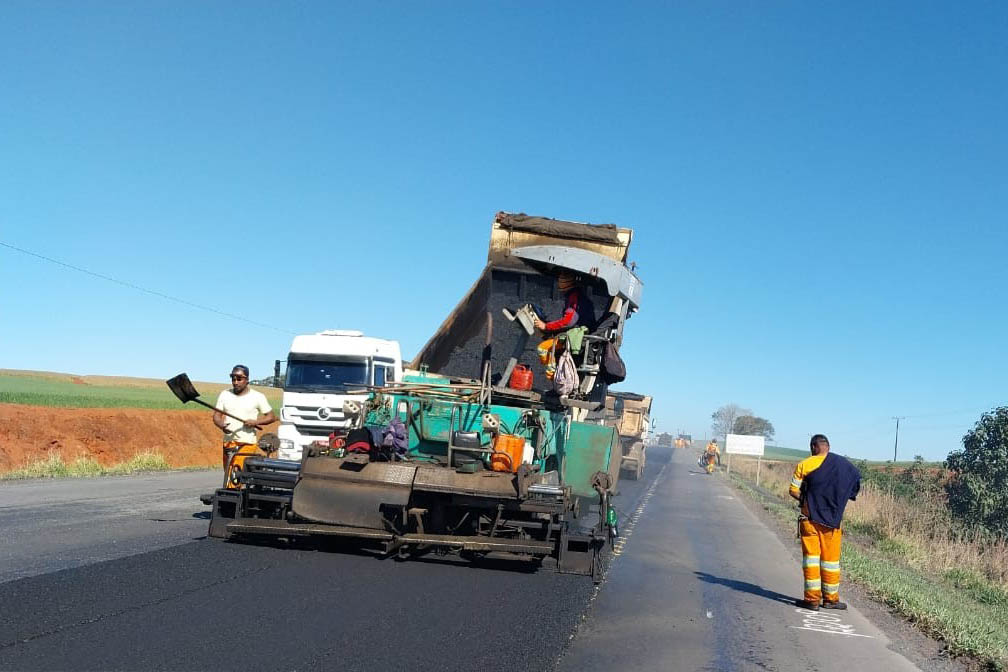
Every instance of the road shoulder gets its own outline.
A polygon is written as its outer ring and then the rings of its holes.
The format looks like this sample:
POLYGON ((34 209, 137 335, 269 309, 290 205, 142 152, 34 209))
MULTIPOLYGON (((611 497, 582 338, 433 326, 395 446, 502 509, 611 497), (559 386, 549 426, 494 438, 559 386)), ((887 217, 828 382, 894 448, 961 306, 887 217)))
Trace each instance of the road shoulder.
MULTIPOLYGON (((924 672, 965 672, 980 669, 978 662, 968 658, 950 658, 942 642, 924 634, 905 619, 881 603, 869 597, 859 585, 851 581, 843 581, 843 600, 860 611, 883 632, 888 636, 891 650, 905 657, 924 672)), ((792 528, 784 526, 780 520, 768 512, 761 503, 729 481, 730 488, 739 494, 739 498, 769 531, 773 532, 790 551, 796 567, 801 565, 801 551, 792 528)))
POLYGON ((810 612, 793 606, 800 591, 800 561, 794 559, 792 546, 773 532, 720 476, 709 476, 698 470, 689 455, 676 455, 655 484, 655 491, 594 599, 590 610, 558 662, 557 670, 584 671, 609 669, 770 670, 811 669, 847 672, 852 669, 891 672, 920 669, 891 644, 900 634, 888 635, 855 606, 846 612, 810 612))

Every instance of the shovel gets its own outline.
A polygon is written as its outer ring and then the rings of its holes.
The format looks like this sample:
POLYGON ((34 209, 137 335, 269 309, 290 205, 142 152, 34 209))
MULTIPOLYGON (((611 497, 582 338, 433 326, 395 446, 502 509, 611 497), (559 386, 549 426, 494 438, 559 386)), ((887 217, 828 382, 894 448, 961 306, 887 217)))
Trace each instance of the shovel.
POLYGON ((177 398, 184 404, 190 401, 194 401, 199 404, 239 421, 245 424, 245 420, 227 412, 219 409, 204 401, 198 398, 199 394, 193 385, 186 373, 181 373, 165 382, 177 398))

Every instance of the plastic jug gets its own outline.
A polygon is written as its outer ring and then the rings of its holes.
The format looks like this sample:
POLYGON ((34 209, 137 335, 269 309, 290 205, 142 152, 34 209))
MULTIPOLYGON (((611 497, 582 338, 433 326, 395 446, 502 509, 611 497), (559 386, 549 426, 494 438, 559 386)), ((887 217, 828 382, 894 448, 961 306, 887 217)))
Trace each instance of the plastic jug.
POLYGON ((515 366, 509 380, 509 387, 518 390, 531 390, 533 381, 533 373, 531 368, 520 364, 515 366))
POLYGON ((504 434, 499 434, 494 441, 494 451, 491 455, 490 466, 493 471, 514 473, 522 462, 525 445, 525 438, 520 436, 504 434))

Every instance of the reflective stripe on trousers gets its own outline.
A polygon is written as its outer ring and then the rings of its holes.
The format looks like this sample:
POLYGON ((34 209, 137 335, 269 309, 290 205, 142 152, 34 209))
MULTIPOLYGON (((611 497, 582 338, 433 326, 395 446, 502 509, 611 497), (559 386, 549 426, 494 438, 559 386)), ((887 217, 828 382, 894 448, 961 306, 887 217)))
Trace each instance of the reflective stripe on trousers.
POLYGON ((839 601, 841 540, 842 534, 840 529, 833 529, 808 520, 801 520, 800 525, 800 533, 803 555, 804 599, 808 602, 818 603, 822 599, 829 602, 839 601))

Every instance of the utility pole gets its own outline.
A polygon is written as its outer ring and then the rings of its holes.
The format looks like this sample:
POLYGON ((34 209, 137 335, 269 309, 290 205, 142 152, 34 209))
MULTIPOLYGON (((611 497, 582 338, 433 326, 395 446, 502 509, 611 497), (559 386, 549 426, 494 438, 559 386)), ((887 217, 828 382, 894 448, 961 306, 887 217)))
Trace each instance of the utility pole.
POLYGON ((893 461, 895 465, 895 463, 897 458, 898 440, 899 423, 901 419, 905 419, 907 416, 891 416, 896 422, 895 438, 894 449, 894 457, 893 461))

